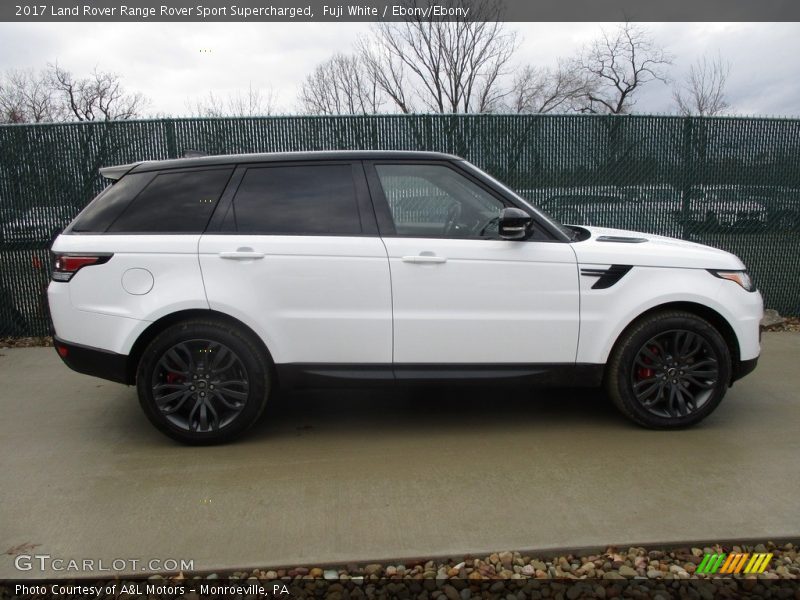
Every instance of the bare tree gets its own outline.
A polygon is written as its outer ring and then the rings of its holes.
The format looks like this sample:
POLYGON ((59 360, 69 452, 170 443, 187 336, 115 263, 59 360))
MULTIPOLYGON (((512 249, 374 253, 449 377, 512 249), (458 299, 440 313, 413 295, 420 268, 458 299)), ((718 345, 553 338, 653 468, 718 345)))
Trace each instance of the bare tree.
POLYGON ((59 120, 60 110, 46 71, 38 72, 30 70, 10 70, 0 76, 0 122, 9 123, 47 122, 59 120))
POLYGON ((377 114, 386 100, 375 78, 371 77, 362 57, 358 55, 347 55, 339 53, 317 66, 301 85, 299 100, 304 112, 311 114, 377 114))
POLYGON ((139 116, 148 102, 142 94, 125 92, 120 79, 116 74, 95 68, 88 77, 79 78, 57 64, 51 64, 47 69, 37 72, 33 70, 9 70, 0 76, 0 122, 13 123, 108 120, 129 119, 139 116))
POLYGON ((580 110, 584 112, 597 113, 624 114, 630 112, 636 101, 636 95, 643 85, 655 80, 667 83, 666 70, 672 63, 672 57, 662 48, 657 45, 648 30, 637 24, 626 22, 612 32, 605 31, 584 50, 578 60, 578 65, 588 77, 590 86, 584 95, 580 110))
POLYGON ((277 104, 275 91, 271 87, 264 90, 260 89, 254 89, 250 83, 247 90, 230 95, 228 99, 228 105, 231 113, 235 116, 249 117, 250 116, 265 116, 275 114, 277 104))
POLYGON ((124 120, 138 117, 148 102, 141 93, 129 93, 125 91, 118 75, 95 68, 88 77, 78 78, 57 64, 49 66, 49 80, 54 92, 58 96, 64 120, 90 121, 101 120, 124 120))
MULTIPOLYGON (((421 110, 443 113, 476 112, 490 112, 499 106, 506 92, 500 87, 500 80, 517 45, 516 34, 505 31, 500 15, 499 5, 491 1, 480 4, 470 3, 470 20, 447 21, 442 18, 422 16, 421 11, 410 10, 411 15, 401 22, 383 22, 375 25, 371 36, 360 39, 359 52, 374 82, 394 103, 399 111, 406 113, 421 110)), ((409 0, 408 8, 417 10, 417 0, 409 0)), ((450 4, 467 5, 461 0, 455 0, 450 4)))
POLYGON ((730 106, 725 97, 725 88, 731 69, 731 64, 719 55, 715 59, 709 60, 707 56, 704 56, 691 66, 689 72, 683 81, 677 85, 673 91, 673 95, 679 114, 686 115, 714 116, 725 112, 730 106))
POLYGON ((375 43, 370 37, 360 37, 358 43, 358 55, 365 66, 369 77, 379 91, 387 96, 399 111, 406 114, 413 112, 412 95, 408 82, 408 75, 404 67, 404 61, 393 52, 382 51, 381 45, 375 43))
POLYGON ((560 60, 556 68, 546 68, 527 66, 518 72, 514 79, 506 100, 507 108, 513 112, 522 113, 535 113, 566 112, 574 109, 577 102, 588 92, 588 82, 586 76, 572 64, 567 61, 560 60))
POLYGON ((276 102, 274 90, 270 88, 263 91, 249 84, 248 89, 231 93, 226 96, 216 95, 213 91, 209 91, 208 95, 193 102, 187 102, 188 108, 194 116, 215 118, 224 117, 248 117, 272 115, 276 110, 276 102))

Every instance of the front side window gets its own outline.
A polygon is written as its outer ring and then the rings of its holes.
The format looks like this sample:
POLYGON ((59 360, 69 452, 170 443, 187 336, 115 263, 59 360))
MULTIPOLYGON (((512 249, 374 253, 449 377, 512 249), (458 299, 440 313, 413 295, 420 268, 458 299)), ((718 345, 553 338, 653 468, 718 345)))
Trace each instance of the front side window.
POLYGON ((497 238, 497 222, 503 203, 478 185, 449 167, 431 164, 383 164, 375 167, 391 212, 397 235, 413 237, 497 238))
POLYGON ((356 235, 362 232, 358 209, 352 166, 348 164, 331 165, 306 165, 258 167, 248 169, 237 191, 223 225, 223 230, 233 230, 242 233, 252 233, 282 235, 356 235))

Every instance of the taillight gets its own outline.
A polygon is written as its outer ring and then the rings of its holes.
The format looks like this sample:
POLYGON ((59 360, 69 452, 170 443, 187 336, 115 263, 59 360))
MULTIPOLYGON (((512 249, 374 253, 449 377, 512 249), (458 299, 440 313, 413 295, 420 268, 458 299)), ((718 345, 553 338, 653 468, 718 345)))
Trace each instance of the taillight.
POLYGON ((53 281, 65 282, 70 281, 73 276, 82 268, 88 266, 102 264, 108 262, 113 255, 111 254, 64 254, 54 253, 54 267, 51 276, 53 281))

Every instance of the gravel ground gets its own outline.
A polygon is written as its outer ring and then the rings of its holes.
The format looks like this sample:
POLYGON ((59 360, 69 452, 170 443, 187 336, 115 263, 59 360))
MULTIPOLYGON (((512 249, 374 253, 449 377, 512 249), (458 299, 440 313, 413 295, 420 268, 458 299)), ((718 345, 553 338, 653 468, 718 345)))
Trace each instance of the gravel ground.
POLYGON ((787 543, 779 545, 770 542, 753 546, 714 545, 657 550, 631 546, 627 550, 608 547, 604 553, 592 554, 569 554, 558 556, 534 556, 508 551, 499 552, 483 557, 463 557, 458 559, 409 561, 401 563, 374 563, 363 565, 352 564, 340 567, 313 566, 273 569, 257 569, 227 573, 216 573, 218 577, 245 579, 252 577, 263 579, 320 579, 337 580, 360 579, 459 579, 467 581, 489 579, 561 578, 566 579, 630 579, 638 577, 656 579, 715 578, 721 575, 696 574, 695 570, 706 553, 775 553, 769 568, 761 575, 742 575, 737 577, 752 579, 800 579, 800 555, 797 544, 787 543))
POLYGON ((766 331, 787 331, 796 332, 800 331, 800 317, 783 317, 783 323, 772 325, 762 328, 766 331))
POLYGON ((21 338, 9 337, 0 337, 0 349, 11 348, 40 347, 51 347, 53 343, 52 337, 46 336, 39 337, 25 337, 21 338))
POLYGON ((31 592, 0 584, 0 598, 23 598, 27 600, 63 597, 124 600, 197 600, 209 598, 233 598, 239 600, 266 598, 324 598, 328 600, 372 599, 461 600, 479 599, 519 600, 548 598, 574 600, 586 598, 671 598, 711 600, 715 598, 771 598, 800 599, 800 564, 797 545, 792 543, 776 545, 771 543, 752 546, 715 545, 666 549, 629 548, 624 550, 609 547, 602 553, 529 556, 518 552, 504 551, 485 556, 443 560, 425 560, 331 566, 305 566, 289 568, 270 568, 201 574, 153 575, 144 579, 90 580, 60 580, 58 586, 99 586, 88 591, 51 593, 50 582, 45 593, 31 592), (774 556, 767 571, 758 575, 699 575, 694 572, 704 553, 772 552, 774 556))

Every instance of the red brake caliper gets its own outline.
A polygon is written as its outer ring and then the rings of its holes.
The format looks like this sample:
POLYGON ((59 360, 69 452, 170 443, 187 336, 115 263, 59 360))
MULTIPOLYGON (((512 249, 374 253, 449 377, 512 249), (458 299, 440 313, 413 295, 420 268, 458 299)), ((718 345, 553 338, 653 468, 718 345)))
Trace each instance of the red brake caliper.
POLYGON ((171 384, 174 383, 181 383, 183 382, 183 378, 178 374, 172 372, 168 372, 166 375, 166 382, 171 384))
MULTIPOLYGON (((637 376, 639 380, 647 379, 653 377, 654 373, 654 369, 647 367, 639 367, 637 371, 637 376)), ((658 349, 654 346, 649 348, 652 353, 658 355, 658 349)), ((652 361, 648 357, 643 357, 643 362, 648 364, 652 364, 652 361)))

